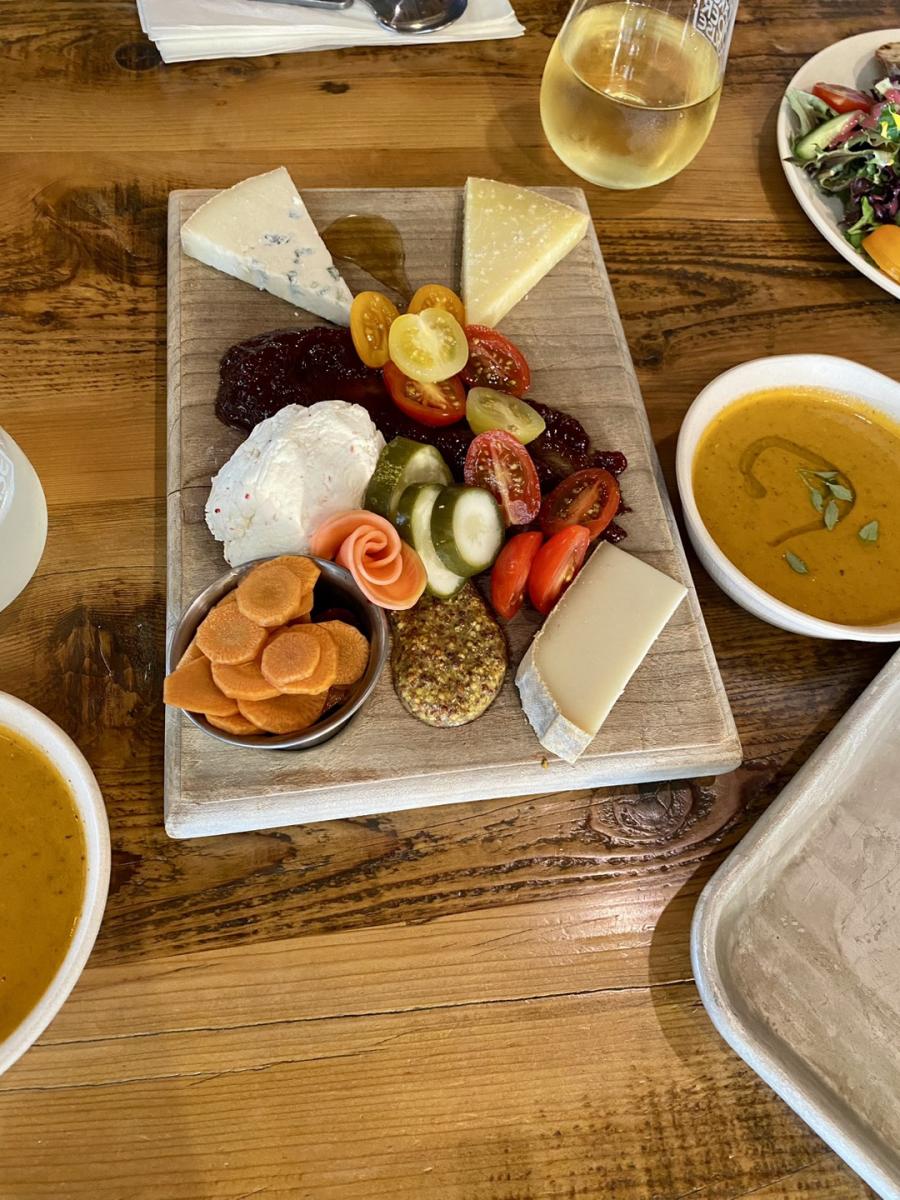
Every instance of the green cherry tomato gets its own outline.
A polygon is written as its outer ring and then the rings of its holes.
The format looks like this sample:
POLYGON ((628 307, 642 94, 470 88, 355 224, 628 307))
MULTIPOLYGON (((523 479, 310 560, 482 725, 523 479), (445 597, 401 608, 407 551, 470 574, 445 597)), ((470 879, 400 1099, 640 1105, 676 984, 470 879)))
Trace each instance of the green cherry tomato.
POLYGON ((469 391, 466 402, 466 418, 472 430, 477 434, 497 429, 506 431, 524 445, 534 441, 545 430, 545 422, 535 409, 525 401, 514 396, 503 393, 492 388, 478 386, 469 391))

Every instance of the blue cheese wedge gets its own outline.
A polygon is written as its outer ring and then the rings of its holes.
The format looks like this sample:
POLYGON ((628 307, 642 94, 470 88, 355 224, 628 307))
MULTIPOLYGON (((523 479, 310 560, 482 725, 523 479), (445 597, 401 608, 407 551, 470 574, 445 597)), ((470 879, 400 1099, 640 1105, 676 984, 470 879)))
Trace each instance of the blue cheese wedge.
POLYGON ((468 178, 465 190, 464 238, 462 270, 462 290, 468 323, 495 326, 583 237, 590 222, 586 214, 532 190, 486 179, 468 178))
POLYGON ((543 748, 573 764, 590 744, 641 662, 686 594, 685 587, 610 543, 602 543, 553 609, 520 664, 516 678, 523 708, 543 748))
POLYGON ((216 195, 199 208, 182 226, 181 239, 184 252, 206 264, 336 324, 348 326, 352 296, 314 224, 286 168, 281 167, 262 175, 251 177, 216 195))

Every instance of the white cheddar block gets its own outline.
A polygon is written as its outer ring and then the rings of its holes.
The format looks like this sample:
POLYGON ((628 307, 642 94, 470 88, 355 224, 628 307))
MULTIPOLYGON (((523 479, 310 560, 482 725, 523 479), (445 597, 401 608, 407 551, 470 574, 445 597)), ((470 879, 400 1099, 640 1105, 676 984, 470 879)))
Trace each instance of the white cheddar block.
POLYGON ((544 748, 572 764, 585 751, 676 608, 687 594, 685 587, 610 543, 601 543, 546 620, 520 664, 516 678, 523 709, 544 748))
POLYGON ((535 191, 491 180, 469 178, 466 182, 462 274, 462 290, 468 323, 495 326, 583 237, 590 223, 587 215, 535 191))
POLYGON ((251 177, 218 194, 201 206, 182 226, 181 239, 184 252, 206 264, 336 324, 348 326, 352 296, 314 224, 287 170, 282 167, 262 175, 251 177))

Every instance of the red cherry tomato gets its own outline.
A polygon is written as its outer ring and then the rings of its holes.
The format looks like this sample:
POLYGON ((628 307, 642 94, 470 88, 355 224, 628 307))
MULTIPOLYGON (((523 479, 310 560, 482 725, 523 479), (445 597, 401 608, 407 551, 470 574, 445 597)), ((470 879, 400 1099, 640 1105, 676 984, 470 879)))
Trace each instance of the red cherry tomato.
POLYGON ((466 398, 464 389, 458 375, 437 383, 421 383, 404 374, 394 363, 388 362, 383 369, 384 381, 394 403, 411 419, 429 427, 441 427, 454 424, 465 416, 466 398))
POLYGON ((574 473, 562 481, 543 501, 540 513, 541 528, 548 537, 571 525, 578 524, 587 528, 592 539, 598 537, 614 519, 619 508, 621 496, 617 479, 609 472, 600 468, 588 468, 574 473))
POLYGON ((469 348, 468 362, 461 373, 463 381, 468 388, 487 387, 522 398, 529 389, 531 382, 531 374, 526 360, 518 348, 501 334, 486 326, 470 325, 464 328, 469 348))
POLYGON ((531 603, 543 616, 549 613, 571 582, 583 563, 591 540, 587 528, 577 525, 569 525, 557 533, 541 546, 534 558, 528 580, 528 589, 531 603))
POLYGON ((813 94, 823 101, 837 113, 849 113, 855 111, 863 111, 868 112, 872 107, 874 102, 872 97, 861 91, 840 85, 818 82, 813 89, 813 94))
POLYGON ((483 488, 490 492, 498 502, 509 525, 525 525, 535 519, 540 509, 541 497, 539 481, 533 461, 525 448, 513 435, 503 430, 492 430, 475 436, 466 454, 464 476, 465 484, 483 488))
POLYGON ((533 561, 543 541, 543 535, 538 532, 524 532, 514 536, 506 542, 494 564, 491 576, 491 598, 493 606, 498 615, 507 620, 512 619, 522 607, 526 585, 533 561))

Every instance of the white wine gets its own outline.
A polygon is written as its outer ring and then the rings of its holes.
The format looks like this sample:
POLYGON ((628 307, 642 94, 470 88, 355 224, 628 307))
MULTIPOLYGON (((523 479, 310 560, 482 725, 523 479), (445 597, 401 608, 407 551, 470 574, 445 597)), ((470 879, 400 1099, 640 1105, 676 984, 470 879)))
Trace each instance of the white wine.
POLYGON ((541 91, 541 119, 548 141, 559 158, 576 173, 593 183, 618 190, 651 186, 675 175, 691 161, 705 141, 716 114, 721 90, 719 59, 712 42, 691 25, 651 6, 618 1, 585 9, 570 18, 551 49, 544 72, 541 91))

